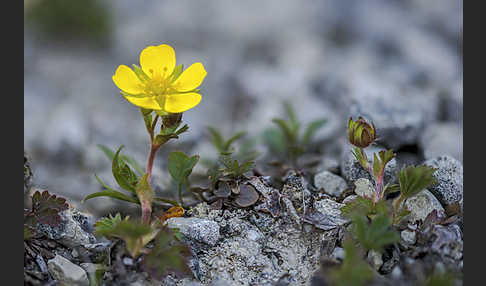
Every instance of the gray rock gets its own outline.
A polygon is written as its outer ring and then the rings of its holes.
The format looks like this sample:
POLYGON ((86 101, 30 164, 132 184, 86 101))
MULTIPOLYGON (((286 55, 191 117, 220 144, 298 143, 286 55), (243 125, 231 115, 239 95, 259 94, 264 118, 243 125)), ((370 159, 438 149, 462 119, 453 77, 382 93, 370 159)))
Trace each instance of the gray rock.
POLYGON ((418 95, 408 94, 396 94, 397 90, 382 90, 378 88, 365 86, 363 89, 358 90, 361 94, 354 96, 355 103, 350 107, 350 116, 356 117, 361 116, 367 119, 373 121, 377 129, 377 135, 380 143, 390 148, 394 149, 417 142, 427 124, 437 119, 439 112, 439 98, 433 94, 422 94, 418 95))
POLYGON ((89 286, 89 282, 88 277, 85 271, 79 266, 74 264, 65 258, 57 254, 54 258, 48 261, 48 269, 49 273, 53 276, 53 278, 59 281, 60 285, 65 286, 89 286))
POLYGON ((378 271, 383 264, 382 254, 379 252, 373 250, 369 250, 367 255, 367 259, 370 263, 373 268, 378 271))
POLYGON ((420 220, 424 220, 431 211, 436 210, 439 217, 445 217, 445 211, 441 204, 438 200, 432 193, 425 189, 414 196, 406 200, 405 203, 406 208, 411 212, 407 218, 410 222, 414 222, 420 220))
POLYGON ((328 171, 324 171, 315 175, 314 180, 314 184, 317 189, 324 190, 326 193, 336 197, 339 197, 347 188, 347 184, 345 180, 338 176, 328 171))
POLYGON ((417 239, 416 236, 416 232, 411 230, 403 230, 400 235, 403 242, 407 245, 411 245, 415 244, 417 239))
POLYGON ((195 241, 213 246, 217 243, 220 238, 220 228, 218 224, 214 221, 191 217, 192 218, 179 217, 167 219, 167 223, 169 228, 177 228, 185 236, 189 239, 195 241))
POLYGON ((319 225, 321 229, 328 230, 336 227, 337 226, 342 226, 350 221, 342 216, 341 208, 345 205, 329 199, 322 199, 324 200, 315 201, 313 206, 315 211, 323 215, 319 225))
POLYGON ((82 246, 86 246, 96 242, 96 239, 91 232, 93 219, 89 214, 83 213, 73 208, 70 208, 60 213, 61 223, 56 226, 50 226, 46 224, 37 224, 37 231, 51 239, 56 240, 68 247, 82 246))
POLYGON ((354 191, 358 196, 372 198, 376 192, 374 187, 372 184, 369 180, 364 178, 359 178, 361 179, 357 179, 354 183, 355 185, 355 189, 354 191))
POLYGON ((336 247, 333 251, 331 255, 332 258, 340 260, 343 260, 345 256, 345 252, 343 248, 339 247, 336 247))
POLYGON ((424 153, 425 159, 431 159, 443 155, 448 155, 462 162, 463 160, 463 130, 462 125, 455 123, 436 123, 428 126, 424 131, 420 139, 419 144, 424 153))
POLYGON ((434 177, 438 179, 438 184, 428 188, 438 199, 445 206, 461 201, 463 197, 463 166, 459 161, 449 156, 445 155, 446 156, 441 156, 428 160, 424 164, 439 169, 434 173, 434 177))
POLYGON ((342 204, 346 204, 350 202, 351 202, 357 198, 358 198, 358 195, 350 195, 346 197, 342 202, 342 204))
MULTIPOLYGON (((342 176, 347 182, 349 186, 352 186, 353 182, 360 178, 365 178, 373 182, 375 181, 370 174, 360 165, 354 156, 351 151, 353 149, 350 147, 348 148, 344 148, 341 158, 341 172, 342 176)), ((397 164, 395 158, 387 164, 385 168, 384 179, 384 184, 396 182, 396 178, 397 164)), ((378 152, 385 149, 374 147, 369 147, 365 149, 365 150, 369 163, 372 164, 373 157, 373 153, 378 152)))

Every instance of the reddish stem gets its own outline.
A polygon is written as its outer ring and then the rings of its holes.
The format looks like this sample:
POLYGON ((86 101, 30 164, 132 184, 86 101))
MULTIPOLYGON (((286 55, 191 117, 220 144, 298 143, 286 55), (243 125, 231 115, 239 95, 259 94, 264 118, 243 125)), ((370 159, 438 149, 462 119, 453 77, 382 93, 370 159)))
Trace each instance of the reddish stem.
POLYGON ((151 142, 151 146, 146 168, 147 170, 147 181, 149 185, 151 181, 151 176, 153 164, 156 152, 158 150, 158 146, 154 146, 151 142))

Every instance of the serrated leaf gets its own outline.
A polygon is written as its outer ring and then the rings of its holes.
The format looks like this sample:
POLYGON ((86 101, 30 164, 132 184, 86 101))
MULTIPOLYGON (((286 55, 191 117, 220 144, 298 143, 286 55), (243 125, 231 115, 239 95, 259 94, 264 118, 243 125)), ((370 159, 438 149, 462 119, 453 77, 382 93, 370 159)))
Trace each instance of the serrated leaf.
POLYGON ((352 219, 353 223, 353 233, 360 244, 365 248, 369 250, 372 249, 377 251, 382 252, 384 247, 399 240, 400 238, 399 234, 391 228, 392 224, 391 218, 387 215, 383 214, 377 214, 370 224, 364 215, 355 214, 352 219))
POLYGON ((155 243, 150 253, 144 257, 143 264, 143 269, 156 279, 160 279, 168 273, 169 271, 174 272, 180 276, 185 275, 190 275, 191 271, 188 265, 188 261, 190 254, 189 248, 184 244, 177 240, 174 234, 166 228, 163 228, 157 235, 155 238, 155 243))
POLYGON ((37 223, 42 223, 50 225, 55 226, 59 224, 61 219, 58 213, 68 209, 68 204, 66 203, 66 199, 55 196, 57 195, 52 195, 47 191, 42 192, 36 191, 32 197, 32 209, 29 215, 33 217, 33 226, 37 223))
POLYGON ((189 157, 182 152, 176 151, 169 154, 169 161, 168 166, 169 172, 174 180, 178 185, 182 184, 186 184, 189 176, 192 172, 193 167, 196 165, 199 160, 199 156, 195 155, 191 157, 189 157))
POLYGON ((404 198, 409 198, 415 195, 421 191, 437 183, 437 179, 433 175, 436 169, 428 166, 423 165, 421 166, 411 166, 404 168, 402 168, 398 175, 401 193, 404 198))

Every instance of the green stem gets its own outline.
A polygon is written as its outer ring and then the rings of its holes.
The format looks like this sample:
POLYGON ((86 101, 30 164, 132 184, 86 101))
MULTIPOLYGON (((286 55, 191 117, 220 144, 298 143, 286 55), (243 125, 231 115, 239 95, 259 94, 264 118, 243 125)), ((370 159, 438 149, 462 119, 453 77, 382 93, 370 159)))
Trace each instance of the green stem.
POLYGON ((182 184, 179 184, 178 187, 178 194, 181 207, 182 206, 183 206, 182 190, 182 184))

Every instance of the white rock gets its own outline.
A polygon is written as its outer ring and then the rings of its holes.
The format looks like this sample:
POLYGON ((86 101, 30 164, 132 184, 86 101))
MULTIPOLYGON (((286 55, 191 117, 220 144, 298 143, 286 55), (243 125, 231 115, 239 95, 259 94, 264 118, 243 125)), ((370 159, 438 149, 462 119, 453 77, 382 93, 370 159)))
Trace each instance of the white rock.
POLYGON ((364 178, 357 179, 354 183, 356 187, 354 191, 356 194, 362 197, 367 197, 372 198, 375 193, 375 190, 372 184, 369 180, 364 178))
POLYGON ((74 264, 65 258, 57 254, 54 258, 48 261, 48 272, 52 275, 54 279, 58 280, 61 286, 89 286, 89 282, 88 277, 85 271, 79 266, 74 264))
POLYGON ((403 242, 407 245, 412 245, 416 243, 416 232, 411 230, 403 230, 401 233, 401 238, 403 242))
POLYGON ((411 212, 408 218, 409 222, 414 222, 420 220, 424 220, 431 211, 437 210, 439 216, 445 216, 445 211, 441 204, 438 200, 432 193, 425 189, 414 196, 410 198, 405 201, 405 205, 410 212, 411 212))

